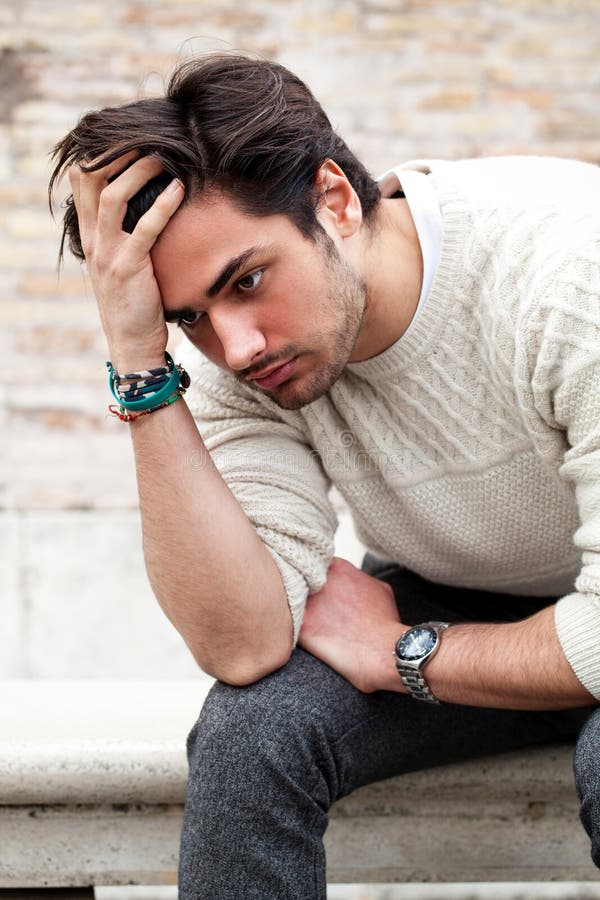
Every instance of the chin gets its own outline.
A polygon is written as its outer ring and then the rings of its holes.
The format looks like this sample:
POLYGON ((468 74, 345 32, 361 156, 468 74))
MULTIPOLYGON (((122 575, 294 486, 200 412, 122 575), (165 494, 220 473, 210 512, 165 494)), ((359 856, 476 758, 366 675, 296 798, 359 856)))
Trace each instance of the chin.
POLYGON ((318 398, 314 397, 305 398, 296 396, 282 397, 274 395, 270 395, 273 400, 280 408, 291 411, 296 411, 308 405, 318 398))
POLYGON ((284 389, 268 390, 259 389, 261 393, 265 395, 281 408, 292 411, 300 409, 312 402, 317 398, 311 395, 307 397, 304 393, 292 390, 285 390, 285 385, 282 385, 284 389))
POLYGON ((316 401, 326 394, 341 373, 335 377, 325 378, 321 376, 314 379, 308 384, 302 386, 302 380, 298 383, 293 379, 281 385, 277 390, 263 392, 281 408, 292 411, 300 409, 316 401))

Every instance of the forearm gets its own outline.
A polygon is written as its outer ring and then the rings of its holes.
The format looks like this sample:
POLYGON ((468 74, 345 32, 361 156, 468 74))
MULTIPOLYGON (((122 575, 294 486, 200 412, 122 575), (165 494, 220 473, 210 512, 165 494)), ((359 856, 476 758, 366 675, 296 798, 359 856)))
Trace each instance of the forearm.
POLYGON ((215 677, 235 683, 251 682, 286 662, 292 647, 292 621, 281 577, 274 561, 211 460, 184 400, 131 423, 141 510, 145 558, 148 574, 159 603, 184 639, 200 666, 215 677))
MULTIPOLYGON (((590 706, 598 702, 582 685, 568 663, 557 635, 554 618, 555 607, 549 606, 530 618, 518 622, 454 624, 443 631, 439 650, 424 664, 423 673, 435 697, 444 702, 492 708, 543 710, 590 706)), ((333 558, 324 588, 308 598, 298 644, 325 662, 363 692, 384 690, 407 693, 397 669, 393 651, 400 636, 418 622, 404 623, 399 620, 397 603, 390 585, 363 572, 344 560, 333 558)))
MULTIPOLYGON (((556 634, 553 607, 549 607, 521 622, 494 624, 456 624, 444 632, 439 651, 426 665, 424 673, 432 692, 441 701, 484 707, 540 710, 568 708, 591 705, 597 702, 577 679, 565 657, 556 634)), ((389 661, 379 660, 382 667, 380 688, 390 690, 403 690, 391 652, 389 661)))

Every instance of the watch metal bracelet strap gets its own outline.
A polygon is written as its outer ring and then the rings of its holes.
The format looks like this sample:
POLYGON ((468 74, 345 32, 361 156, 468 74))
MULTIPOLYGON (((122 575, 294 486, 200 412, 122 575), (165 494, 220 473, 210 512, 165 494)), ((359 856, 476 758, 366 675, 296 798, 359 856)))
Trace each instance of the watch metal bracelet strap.
POLYGON ((397 667, 403 684, 407 689, 412 698, 435 704, 441 703, 432 693, 427 683, 421 674, 411 669, 407 669, 398 663, 397 667))
POLYGON ((412 698, 433 704, 439 705, 440 701, 435 697, 422 673, 421 668, 436 652, 440 644, 440 632, 448 628, 450 623, 444 622, 430 621, 414 627, 425 627, 435 630, 437 636, 437 640, 433 650, 422 659, 417 659, 412 665, 408 662, 397 657, 395 653, 396 665, 403 684, 412 698))

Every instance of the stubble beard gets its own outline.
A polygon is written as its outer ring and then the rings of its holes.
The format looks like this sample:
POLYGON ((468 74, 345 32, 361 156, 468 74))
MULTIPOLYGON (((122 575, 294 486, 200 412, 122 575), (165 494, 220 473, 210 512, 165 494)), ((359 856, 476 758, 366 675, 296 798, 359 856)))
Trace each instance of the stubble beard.
POLYGON ((324 396, 341 376, 351 356, 360 332, 367 305, 367 288, 365 282, 339 255, 332 241, 331 246, 326 245, 324 254, 330 286, 321 309, 325 317, 330 315, 332 309, 340 309, 340 316, 332 328, 324 332, 317 331, 303 347, 292 345, 286 348, 285 358, 317 356, 314 371, 298 379, 292 378, 275 390, 258 389, 282 408, 288 410, 297 410, 324 396), (320 364, 318 357, 322 356, 324 348, 329 358, 326 362, 320 364))

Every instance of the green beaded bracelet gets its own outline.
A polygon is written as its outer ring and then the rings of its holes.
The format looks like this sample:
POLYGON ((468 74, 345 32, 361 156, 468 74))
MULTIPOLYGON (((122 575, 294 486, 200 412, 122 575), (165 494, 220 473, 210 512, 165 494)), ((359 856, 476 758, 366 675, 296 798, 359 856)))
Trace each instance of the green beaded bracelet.
POLYGON ((180 386, 175 393, 169 398, 158 405, 148 409, 135 412, 126 410, 123 406, 117 407, 113 405, 109 405, 109 412, 114 415, 122 421, 126 422, 130 422, 140 417, 153 413, 174 403, 182 397, 187 390, 180 386))

